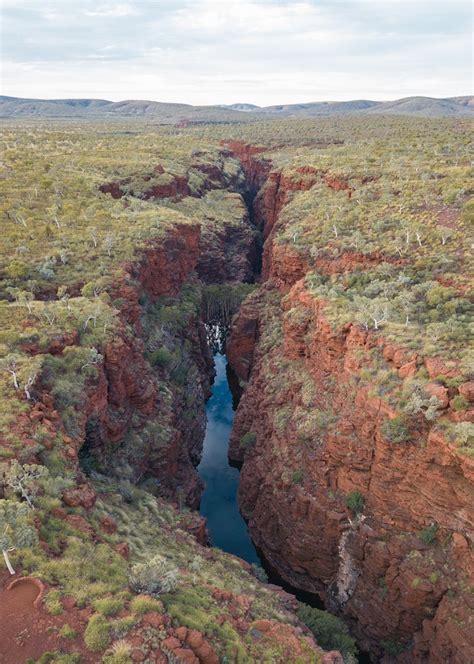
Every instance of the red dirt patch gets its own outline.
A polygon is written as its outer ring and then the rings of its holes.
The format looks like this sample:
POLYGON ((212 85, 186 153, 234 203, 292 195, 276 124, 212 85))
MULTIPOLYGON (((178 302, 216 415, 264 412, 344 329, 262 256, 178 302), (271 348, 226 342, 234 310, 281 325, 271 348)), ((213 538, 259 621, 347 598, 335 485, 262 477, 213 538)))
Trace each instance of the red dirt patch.
POLYGON ((84 657, 83 661, 93 663, 100 661, 100 657, 88 651, 85 647, 82 637, 88 618, 88 612, 75 608, 65 611, 59 616, 51 616, 42 605, 44 586, 40 581, 28 577, 12 580, 8 572, 0 572, 0 663, 5 664, 23 664, 30 658, 37 659, 44 653, 49 651, 80 652, 84 657), (69 625, 77 632, 77 639, 69 640, 60 637, 58 632, 65 623, 69 625))

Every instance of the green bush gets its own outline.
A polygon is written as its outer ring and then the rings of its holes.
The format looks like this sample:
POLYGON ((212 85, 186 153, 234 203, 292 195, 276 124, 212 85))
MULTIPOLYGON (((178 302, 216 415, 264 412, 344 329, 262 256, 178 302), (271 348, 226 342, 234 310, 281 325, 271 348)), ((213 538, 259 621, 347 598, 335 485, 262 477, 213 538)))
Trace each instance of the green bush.
POLYGON ((64 624, 60 630, 59 633, 60 636, 67 639, 75 639, 77 635, 76 631, 68 624, 64 624))
POLYGON ((149 361, 154 367, 167 368, 171 363, 173 359, 172 353, 165 347, 162 347, 158 349, 149 353, 148 353, 147 357, 149 361))
POLYGON ((346 504, 349 509, 355 514, 361 513, 364 507, 365 501, 364 497, 360 491, 353 491, 347 496, 346 500, 346 504))
POLYGON ((304 474, 302 470, 298 469, 293 472, 291 476, 291 480, 293 484, 301 484, 303 480, 304 474))
POLYGON ((132 569, 129 576, 129 584, 131 589, 137 593, 145 593, 153 596, 157 596, 163 593, 170 593, 176 590, 178 583, 178 569, 170 567, 168 563, 161 557, 157 555, 149 561, 135 565, 132 569))
POLYGON ((48 612, 52 615, 59 615, 63 613, 63 607, 61 601, 61 593, 57 590, 50 590, 47 594, 44 600, 44 603, 48 612))
POLYGON ((26 664, 78 664, 81 662, 82 658, 81 654, 76 652, 70 653, 63 653, 59 651, 49 652, 43 653, 39 659, 37 660, 30 659, 26 660, 26 664))
POLYGON ((113 644, 111 648, 112 652, 105 655, 102 659, 102 664, 132 664, 133 661, 130 656, 132 648, 128 642, 124 640, 119 640, 113 644))
POLYGON ((122 638, 136 625, 139 618, 132 616, 125 616, 127 617, 117 619, 111 622, 111 627, 112 635, 116 638, 122 638))
POLYGON ((466 399, 461 395, 456 395, 453 399, 451 403, 455 411, 463 411, 468 409, 469 407, 469 401, 466 399))
POLYGON ((397 656, 404 652, 406 648, 404 644, 394 640, 382 640, 381 643, 385 653, 390 656, 397 656))
POLYGON ((419 539, 426 545, 431 545, 435 543, 437 539, 437 533, 439 528, 438 524, 434 523, 419 532, 418 535, 419 539))
POLYGON ((109 645, 111 641, 110 632, 110 626, 106 619, 101 614, 95 614, 90 618, 84 634, 84 641, 87 647, 94 652, 99 652, 105 650, 109 645))
POLYGON ((382 434, 387 441, 391 443, 400 443, 406 441, 409 437, 410 433, 408 425, 408 420, 406 416, 402 415, 399 415, 393 418, 385 420, 381 428, 382 434))
POLYGON ((140 596, 133 599, 130 604, 130 611, 134 614, 142 615, 148 612, 155 611, 162 611, 163 607, 162 604, 155 599, 150 597, 140 596))
POLYGON ((319 646, 326 650, 340 650, 344 656, 350 655, 356 658, 358 651, 355 640, 350 635, 347 625, 340 619, 329 612, 320 610, 303 604, 297 611, 298 616, 309 628, 313 633, 319 646))
POLYGON ((240 439, 240 445, 245 448, 249 448, 253 446, 255 444, 257 437, 255 432, 247 432, 247 433, 243 435, 240 439))
POLYGON ((110 598, 104 598, 93 601, 93 606, 95 610, 104 616, 111 616, 116 614, 123 609, 124 605, 122 601, 118 599, 110 598))

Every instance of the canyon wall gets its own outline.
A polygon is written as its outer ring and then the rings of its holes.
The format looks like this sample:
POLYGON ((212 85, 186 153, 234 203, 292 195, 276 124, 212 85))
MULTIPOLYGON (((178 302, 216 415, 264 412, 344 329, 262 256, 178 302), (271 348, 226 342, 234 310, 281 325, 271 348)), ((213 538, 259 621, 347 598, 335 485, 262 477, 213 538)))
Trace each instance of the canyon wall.
MULTIPOLYGON (((66 464, 76 475, 78 486, 65 500, 88 507, 93 501, 86 477, 79 468, 85 460, 94 459, 100 466, 136 483, 153 477, 153 485, 160 495, 174 500, 178 494, 182 501, 194 507, 198 505, 202 486, 195 468, 200 456, 206 421, 205 406, 213 374, 213 365, 198 307, 188 315, 185 326, 178 332, 170 327, 163 345, 166 353, 173 351, 179 360, 174 370, 180 373, 180 390, 175 387, 176 380, 164 363, 154 366, 147 351, 148 332, 144 329, 149 309, 158 298, 169 297, 171 304, 176 304, 184 284, 195 282, 194 272, 200 253, 200 226, 179 225, 160 241, 148 247, 135 263, 123 266, 123 276, 111 292, 118 314, 114 333, 109 335, 92 377, 88 380, 81 401, 75 408, 75 425, 66 429, 56 409, 57 405, 46 387, 38 386, 38 401, 23 423, 26 440, 29 422, 40 423, 48 430, 62 429, 65 444, 58 452, 66 464)), ((60 356, 66 344, 71 345, 75 341, 66 339, 46 351, 60 356)), ((27 461, 35 461, 33 447, 27 461)))
MULTIPOLYGON (((422 360, 413 353, 385 342, 382 333, 367 331, 353 323, 334 328, 325 317, 325 302, 314 297, 305 286, 304 276, 309 269, 306 256, 292 247, 272 242, 278 230, 278 213, 295 192, 310 187, 311 172, 288 186, 280 173, 268 173, 266 184, 256 197, 256 212, 267 239, 264 249, 263 285, 245 302, 234 322, 228 345, 228 358, 245 388, 236 416, 229 457, 242 463, 240 503, 254 541, 274 569, 293 586, 318 594, 330 609, 345 616, 364 648, 370 650, 376 660, 462 664, 473 659, 472 598, 468 589, 473 580, 472 515, 474 464, 471 458, 461 456, 437 429, 419 417, 407 443, 391 443, 384 434, 384 422, 398 414, 377 394, 370 382, 361 377, 377 352, 389 368, 396 370, 403 381, 422 360)), ((336 261, 327 261, 311 268, 321 272, 348 272, 356 266, 373 265, 381 258, 347 254, 336 261)), ((450 405, 457 389, 446 389, 433 382, 431 388, 441 401, 445 417, 460 418, 450 405)), ((429 377, 450 376, 450 368, 430 358, 424 360, 429 377)), ((327 186, 348 189, 337 179, 327 178, 327 186)), ((458 390, 472 396, 467 383, 458 390)), ((472 417, 472 408, 461 417, 472 417)))

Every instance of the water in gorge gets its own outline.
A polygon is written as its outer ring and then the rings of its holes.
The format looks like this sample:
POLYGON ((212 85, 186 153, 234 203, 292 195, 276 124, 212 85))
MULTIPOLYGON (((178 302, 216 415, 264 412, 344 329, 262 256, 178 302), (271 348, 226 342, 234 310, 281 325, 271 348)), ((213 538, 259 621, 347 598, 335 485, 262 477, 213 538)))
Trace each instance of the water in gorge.
MULTIPOLYGON (((197 470, 206 485, 201 499, 200 512, 206 519, 212 545, 254 564, 263 565, 270 582, 281 586, 288 592, 293 594, 302 602, 323 610, 325 605, 316 595, 291 587, 272 569, 264 559, 260 559, 249 535, 246 523, 240 513, 238 504, 239 470, 228 463, 228 445, 234 417, 233 400, 227 377, 227 361, 224 354, 217 352, 214 356, 216 374, 211 396, 207 403, 207 425, 202 458, 197 470)), ((367 653, 361 652, 357 658, 358 664, 369 664, 370 659, 367 653)))
POLYGON ((201 499, 200 512, 206 519, 212 545, 242 558, 250 563, 259 564, 259 558, 248 533, 247 525, 240 513, 238 502, 239 470, 229 465, 228 456, 228 446, 234 415, 232 396, 226 374, 227 362, 225 355, 217 352, 214 356, 216 375, 212 390, 212 395, 207 403, 207 425, 203 448, 202 459, 198 467, 199 474, 205 484, 205 489, 201 499))

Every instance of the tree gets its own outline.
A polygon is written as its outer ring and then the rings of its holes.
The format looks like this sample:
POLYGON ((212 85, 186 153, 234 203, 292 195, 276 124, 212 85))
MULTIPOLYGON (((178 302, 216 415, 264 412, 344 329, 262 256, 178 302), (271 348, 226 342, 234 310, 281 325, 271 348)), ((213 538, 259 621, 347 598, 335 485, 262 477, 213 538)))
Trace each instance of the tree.
POLYGON ((13 383, 16 390, 19 390, 18 376, 20 356, 12 353, 8 355, 0 360, 0 369, 8 373, 12 376, 13 383))
POLYGON ((9 554, 16 549, 28 547, 34 545, 37 541, 37 534, 35 529, 30 520, 30 516, 28 508, 26 504, 4 499, 0 499, 0 545, 6 565, 11 575, 15 575, 15 571, 10 561, 9 554))
POLYGON ((30 315, 32 312, 32 304, 31 304, 34 299, 34 293, 15 288, 10 287, 6 289, 7 293, 14 297, 17 303, 21 306, 26 306, 30 315))
POLYGON ((327 611, 320 610, 306 605, 301 605, 297 612, 298 616, 309 628, 315 636, 318 644, 323 648, 329 650, 339 649, 344 656, 344 661, 352 661, 357 656, 358 652, 355 640, 351 637, 347 625, 340 619, 327 611))
POLYGON ((32 500, 37 491, 38 484, 38 480, 49 475, 48 469, 44 466, 33 464, 29 464, 21 465, 17 460, 13 460, 10 464, 4 463, 0 465, 0 473, 3 477, 3 482, 26 500, 28 507, 33 510, 34 506, 32 500))
POLYGON ((69 293, 67 291, 67 286, 62 285, 58 288, 57 292, 57 296, 60 301, 68 308, 66 309, 70 309, 70 305, 69 301, 71 297, 69 293))
POLYGON ((448 240, 453 234, 453 229, 449 227, 441 226, 439 227, 438 228, 438 233, 441 240, 443 246, 445 246, 448 240))
POLYGON ((90 350, 90 354, 85 363, 81 366, 81 370, 82 370, 90 366, 100 364, 103 360, 103 355, 100 354, 95 348, 91 348, 90 350))
POLYGON ((383 299, 379 298, 368 298, 361 296, 354 297, 354 302, 356 310, 356 319, 367 331, 370 326, 370 321, 372 321, 374 330, 378 330, 380 325, 387 320, 389 313, 389 303, 383 299))

